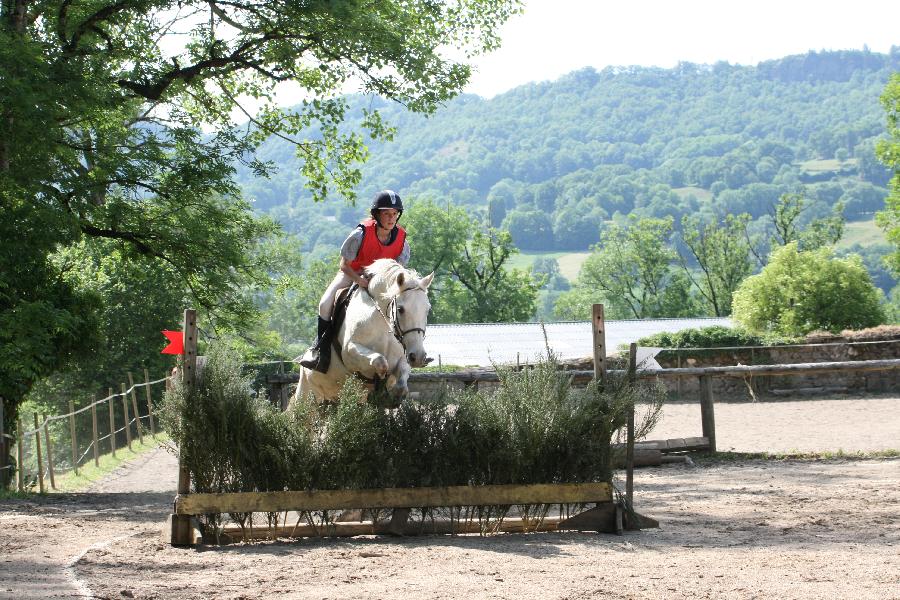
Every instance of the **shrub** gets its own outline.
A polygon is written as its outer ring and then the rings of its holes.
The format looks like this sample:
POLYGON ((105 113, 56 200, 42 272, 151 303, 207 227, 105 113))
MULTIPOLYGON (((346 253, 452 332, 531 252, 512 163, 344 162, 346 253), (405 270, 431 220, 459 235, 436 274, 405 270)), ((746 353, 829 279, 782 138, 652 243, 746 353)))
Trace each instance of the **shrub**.
MULTIPOLYGON (((576 390, 553 358, 523 371, 499 368, 500 384, 496 392, 447 389, 421 402, 404 402, 394 411, 358 401, 361 385, 351 378, 343 388, 340 402, 332 407, 300 402, 283 414, 263 400, 254 398, 248 376, 242 376, 238 357, 220 348, 213 348, 193 394, 180 385, 165 396, 160 414, 171 436, 182 451, 182 462, 190 471, 195 492, 215 492, 398 487, 612 481, 611 439, 624 426, 631 403, 646 402, 647 410, 638 434, 646 434, 658 418, 664 391, 655 385, 612 378, 602 387, 595 382, 576 390)), ((217 525, 219 515, 208 515, 206 525, 217 525)), ((241 523, 247 515, 232 516, 241 523)))
POLYGON ((803 252, 799 251, 795 242, 774 250, 768 265, 758 274, 745 279, 734 294, 733 317, 736 322, 752 332, 762 335, 773 333, 785 337, 802 336, 814 330, 825 330, 835 333, 845 329, 861 329, 882 324, 884 317, 880 294, 858 256, 836 259, 828 248, 803 252))
POLYGON ((636 340, 638 345, 648 347, 673 348, 704 348, 765 345, 766 340, 759 336, 749 333, 745 330, 716 325, 702 328, 690 328, 675 332, 662 332, 636 340))

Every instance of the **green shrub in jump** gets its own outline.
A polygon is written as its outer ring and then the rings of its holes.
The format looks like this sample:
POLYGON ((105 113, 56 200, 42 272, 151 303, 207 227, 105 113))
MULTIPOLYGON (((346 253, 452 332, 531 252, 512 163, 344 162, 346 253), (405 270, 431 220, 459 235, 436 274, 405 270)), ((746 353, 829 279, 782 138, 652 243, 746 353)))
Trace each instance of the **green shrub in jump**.
POLYGON ((498 367, 500 382, 495 391, 457 390, 446 388, 429 398, 404 402, 392 411, 358 400, 364 396, 359 382, 348 380, 335 406, 299 402, 282 414, 267 401, 256 397, 236 355, 221 347, 212 349, 193 393, 179 385, 166 394, 160 414, 181 452, 182 464, 189 469, 194 492, 210 492, 347 489, 497 484, 603 482, 612 480, 612 442, 625 425, 630 405, 639 404, 644 415, 637 434, 647 433, 658 416, 665 390, 658 386, 610 376, 604 387, 595 381, 584 388, 574 388, 553 357, 524 370, 498 367))

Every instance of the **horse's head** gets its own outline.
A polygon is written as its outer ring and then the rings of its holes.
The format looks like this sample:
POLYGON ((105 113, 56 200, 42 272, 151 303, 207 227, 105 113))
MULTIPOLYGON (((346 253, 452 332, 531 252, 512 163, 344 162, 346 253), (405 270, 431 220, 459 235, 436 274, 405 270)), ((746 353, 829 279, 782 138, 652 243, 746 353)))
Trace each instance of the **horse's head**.
POLYGON ((372 277, 369 287, 370 293, 388 303, 389 317, 394 334, 404 347, 405 354, 410 366, 417 367, 425 366, 429 361, 424 346, 424 340, 428 314, 431 307, 427 292, 429 285, 433 282, 434 273, 422 278, 413 270, 405 268, 392 260, 382 259, 372 264, 367 270, 372 277))
POLYGON ((423 278, 419 278, 413 270, 399 276, 396 283, 397 293, 393 301, 392 318, 394 322, 395 334, 399 336, 405 350, 407 360, 412 367, 423 367, 429 362, 424 346, 425 330, 427 326, 427 318, 431 308, 427 290, 433 279, 434 272, 423 278))

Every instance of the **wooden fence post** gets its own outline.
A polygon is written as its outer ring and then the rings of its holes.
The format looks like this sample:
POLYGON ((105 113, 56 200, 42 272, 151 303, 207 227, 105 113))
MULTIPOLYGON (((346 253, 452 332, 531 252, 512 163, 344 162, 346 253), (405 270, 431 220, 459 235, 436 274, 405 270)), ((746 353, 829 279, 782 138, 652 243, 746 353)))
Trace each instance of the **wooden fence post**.
POLYGON ((109 416, 110 438, 111 453, 114 459, 116 456, 116 444, 115 437, 116 433, 114 415, 114 398, 111 386, 108 390, 108 402, 109 416))
POLYGON ((2 484, 2 490, 6 488, 6 482, 10 479, 5 472, 7 465, 8 467, 7 454, 7 446, 9 445, 5 434, 4 415, 4 401, 2 397, 0 397, 0 484, 2 484))
MULTIPOLYGON (((187 389, 188 398, 191 398, 196 382, 196 370, 197 334, 196 311, 192 309, 186 309, 184 313, 183 334, 183 345, 184 353, 181 368, 182 383, 187 389)), ((190 545, 193 541, 192 523, 190 517, 186 515, 171 514, 171 545, 190 545)), ((178 496, 190 494, 190 472, 184 461, 183 456, 179 447, 179 472, 177 492, 178 496)))
POLYGON ((593 350, 594 372, 594 378, 602 383, 605 383, 606 371, 606 356, 605 333, 604 304, 592 304, 592 328, 593 350))
POLYGON ((714 407, 712 385, 712 377, 709 375, 700 375, 700 389, 701 395, 700 399, 702 431, 702 435, 708 439, 709 443, 709 453, 716 453, 716 439, 715 430, 714 407))
POLYGON ((34 420, 36 449, 38 470, 39 488, 41 494, 45 494, 45 486, 43 476, 43 465, 40 438, 40 427, 38 421, 38 417, 37 413, 33 413, 34 420))
POLYGON ((130 423, 130 419, 128 405, 128 397, 125 383, 121 383, 121 390, 122 402, 124 417, 125 429, 127 446, 129 450, 132 450, 132 439, 130 423))
POLYGON ((24 447, 21 418, 17 417, 17 451, 18 449, 17 457, 18 461, 17 466, 17 489, 20 493, 24 491, 24 447))
MULTIPOLYGON (((635 408, 633 400, 628 407, 628 416, 626 434, 626 503, 629 508, 633 508, 634 455, 635 433, 635 408)), ((629 349, 629 362, 628 377, 630 385, 635 385, 636 381, 636 355, 637 343, 631 343, 629 349)))
POLYGON ((143 445, 143 434, 140 413, 138 409, 134 380, 132 372, 127 373, 129 385, 131 389, 131 396, 132 406, 136 422, 136 427, 140 444, 143 445))
POLYGON ((71 443, 72 463, 74 473, 78 475, 77 441, 75 424, 74 411, 75 413, 73 400, 69 400, 69 419, 71 443))
POLYGON ((46 444, 46 450, 48 467, 50 479, 51 488, 56 491, 54 468, 53 463, 52 446, 49 434, 48 422, 45 417, 43 426, 46 444))
POLYGON ((91 400, 92 422, 92 435, 93 451, 95 466, 99 468, 99 457, 98 424, 96 405, 96 394, 93 394, 91 400))
POLYGON ((149 422, 151 434, 155 439, 156 433, 153 412, 152 396, 150 388, 150 382, 148 369, 144 369, 145 382, 146 386, 145 387, 149 422))

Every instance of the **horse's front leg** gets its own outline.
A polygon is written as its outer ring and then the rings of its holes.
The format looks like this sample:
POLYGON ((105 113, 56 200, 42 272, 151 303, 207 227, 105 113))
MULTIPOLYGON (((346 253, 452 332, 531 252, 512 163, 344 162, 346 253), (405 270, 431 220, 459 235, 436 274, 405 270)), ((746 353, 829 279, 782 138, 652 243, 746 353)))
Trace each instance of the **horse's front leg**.
POLYGON ((353 370, 358 370, 351 367, 355 363, 359 363, 364 364, 371 368, 379 378, 384 378, 388 373, 390 368, 387 360, 384 355, 358 343, 352 341, 347 343, 344 352, 347 359, 344 363, 353 370))
POLYGON ((390 375, 387 382, 389 390, 393 397, 402 399, 406 397, 408 393, 408 379, 411 372, 411 367, 405 358, 398 361, 397 365, 390 375))

